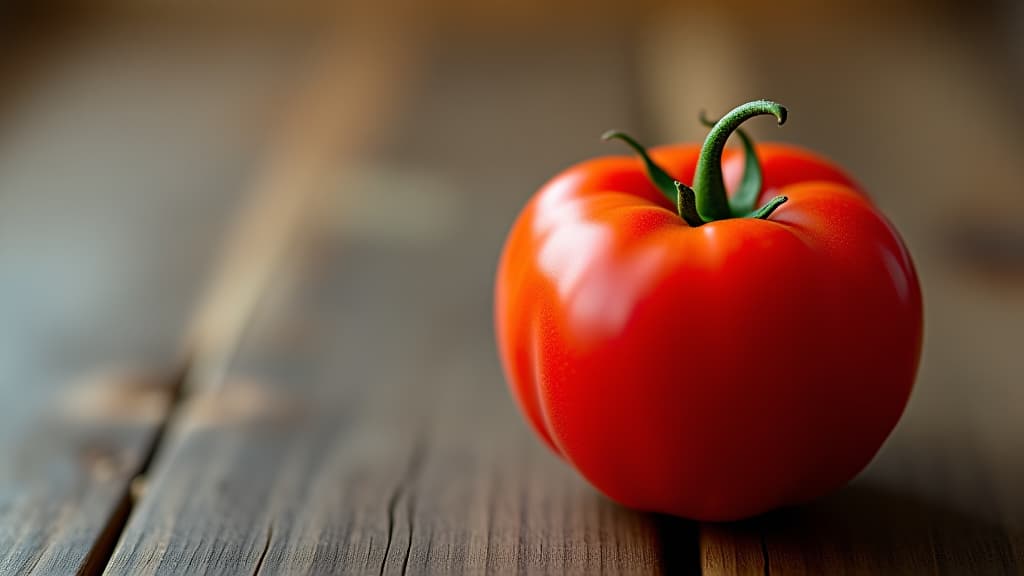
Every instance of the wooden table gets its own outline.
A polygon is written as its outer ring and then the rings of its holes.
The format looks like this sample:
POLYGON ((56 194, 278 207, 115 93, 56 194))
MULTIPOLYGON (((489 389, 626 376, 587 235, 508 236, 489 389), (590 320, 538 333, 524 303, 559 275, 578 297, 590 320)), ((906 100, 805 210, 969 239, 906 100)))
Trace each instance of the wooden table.
MULTIPOLYGON (((882 31, 852 57, 833 44, 810 54, 805 46, 826 36, 798 27, 777 36, 719 13, 600 14, 564 33, 557 9, 546 26, 522 16, 463 15, 457 2, 450 13, 411 4, 387 14, 356 7, 252 15, 237 22, 229 8, 206 17, 117 9, 25 36, 0 68, 7 91, 0 105, 0 484, 0 574, 618 573, 801 574, 1024 574, 1024 292, 1022 286, 1020 120, 1006 120, 1011 105, 972 35, 939 18, 928 27, 882 31), (700 137, 694 113, 707 103, 736 103, 753 95, 771 95, 792 107, 784 138, 824 150, 857 173, 905 235, 919 266, 926 297, 926 351, 916 390, 901 424, 867 471, 844 490, 819 502, 735 524, 714 525, 632 512, 597 494, 528 432, 504 387, 492 341, 492 275, 505 232, 530 193, 561 166, 610 150, 595 137, 607 127, 628 127, 649 141, 700 137), (770 74, 750 60, 769 46, 780 63, 770 74), (929 51, 943 45, 955 57, 929 69, 929 51), (967 101, 972 114, 946 114, 952 103, 967 101), (845 103, 843 115, 821 102, 837 97, 845 103)), ((837 43, 860 33, 857 16, 824 14, 851 24, 830 33, 837 43)), ((781 135, 758 124, 757 137, 781 135)))

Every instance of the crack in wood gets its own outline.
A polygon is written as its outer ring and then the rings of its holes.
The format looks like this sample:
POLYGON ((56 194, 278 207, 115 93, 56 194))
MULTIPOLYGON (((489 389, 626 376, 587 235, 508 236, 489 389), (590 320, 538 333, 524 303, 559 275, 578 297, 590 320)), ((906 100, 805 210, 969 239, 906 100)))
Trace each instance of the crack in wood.
MULTIPOLYGON (((86 558, 80 573, 87 576, 99 575, 105 572, 136 504, 131 497, 131 484, 125 487, 124 493, 86 558)), ((186 360, 169 380, 168 388, 169 394, 167 408, 163 418, 155 430, 133 478, 137 478, 148 473, 163 442, 167 431, 184 401, 184 387, 190 371, 190 362, 186 360)))
POLYGON ((258 576, 261 571, 272 540, 273 532, 273 522, 268 527, 265 543, 253 572, 253 576, 258 576))
POLYGON ((389 499, 387 508, 388 512, 388 535, 385 549, 380 568, 379 575, 383 576, 385 570, 393 539, 394 526, 395 522, 395 510, 397 502, 402 493, 404 486, 404 482, 400 481, 393 491, 389 499))
MULTIPOLYGON (((425 450, 425 446, 422 435, 417 435, 418 439, 413 448, 406 474, 406 486, 413 483, 419 476, 423 462, 425 450)), ((409 494, 407 507, 407 511, 410 518, 408 530, 408 540, 402 566, 402 575, 407 574, 409 558, 411 553, 412 543, 413 523, 411 517, 415 509, 416 503, 416 492, 405 490, 409 494)))
POLYGON ((404 575, 408 573, 408 563, 411 551, 412 543, 412 524, 410 521, 408 532, 408 539, 404 557, 403 558, 401 573, 404 575))
MULTIPOLYGON (((392 544, 395 538, 396 512, 399 503, 408 495, 406 509, 410 517, 415 507, 415 493, 409 491, 409 487, 419 475, 422 465, 425 446, 421 438, 414 445, 404 472, 388 501, 388 538, 379 574, 383 575, 386 569, 392 544)), ((412 534, 413 524, 410 519, 408 525, 406 550, 402 562, 401 574, 406 574, 412 545, 412 534)))
POLYGON ((106 568, 121 534, 128 521, 132 506, 130 490, 126 488, 113 512, 104 526, 86 558, 82 568, 78 574, 84 576, 99 576, 106 568))
POLYGON ((44 553, 43 551, 40 551, 32 561, 25 571, 25 574, 33 574, 36 568, 41 561, 44 553))

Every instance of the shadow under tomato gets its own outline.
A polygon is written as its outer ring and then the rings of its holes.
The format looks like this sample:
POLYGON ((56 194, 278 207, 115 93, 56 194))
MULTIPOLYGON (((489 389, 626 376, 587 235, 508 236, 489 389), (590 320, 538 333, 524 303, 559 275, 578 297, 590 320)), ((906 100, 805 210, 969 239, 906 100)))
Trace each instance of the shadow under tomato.
POLYGON ((652 514, 652 518, 658 534, 661 566, 665 574, 701 574, 699 531, 699 527, 696 522, 668 515, 652 514))
POLYGON ((1013 541, 1020 541, 1022 537, 990 514, 954 508, 948 504, 901 492, 884 486, 862 483, 852 485, 834 495, 810 504, 780 510, 746 521, 724 524, 701 525, 701 546, 705 548, 723 545, 728 541, 759 542, 766 573, 785 568, 812 573, 832 573, 841 565, 847 571, 858 573, 896 573, 1015 574, 1024 568, 1018 561, 1013 541))

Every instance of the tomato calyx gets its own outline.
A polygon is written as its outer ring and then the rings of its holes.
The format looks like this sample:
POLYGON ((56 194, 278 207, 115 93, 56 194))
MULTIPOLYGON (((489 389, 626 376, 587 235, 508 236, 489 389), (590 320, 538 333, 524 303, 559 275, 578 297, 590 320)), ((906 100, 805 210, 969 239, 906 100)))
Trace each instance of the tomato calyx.
POLYGON ((756 116, 769 114, 775 116, 780 126, 785 123, 788 112, 784 106, 768 100, 756 100, 736 107, 716 122, 710 122, 702 111, 700 121, 711 128, 701 148, 692 188, 674 179, 650 157, 645 148, 629 135, 619 131, 608 131, 601 138, 606 141, 613 139, 622 140, 641 157, 650 179, 657 189, 676 205, 677 212, 688 225, 695 227, 717 220, 743 217, 766 219, 789 198, 778 195, 759 208, 755 208, 762 184, 762 173, 752 140, 738 127, 745 121, 756 116), (740 187, 730 200, 726 192, 721 166, 721 161, 726 141, 735 131, 740 138, 745 152, 744 171, 740 187))
POLYGON ((695 194, 694 190, 678 181, 672 181, 676 190, 676 204, 678 214, 692 227, 697 227, 703 225, 704 221, 699 214, 697 208, 695 194))

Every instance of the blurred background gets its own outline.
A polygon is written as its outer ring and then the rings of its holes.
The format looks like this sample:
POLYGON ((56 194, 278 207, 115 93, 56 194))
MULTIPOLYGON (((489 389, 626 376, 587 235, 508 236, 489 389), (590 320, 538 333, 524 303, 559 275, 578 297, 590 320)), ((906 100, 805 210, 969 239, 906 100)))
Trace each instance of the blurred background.
POLYGON ((498 1, 280 2, 53 1, 4 3, 0 10, 0 430, 0 458, 71 388, 123 369, 168 371, 193 362, 192 387, 215 386, 231 370, 239 349, 248 350, 254 370, 274 375, 274 362, 318 363, 317 359, 259 352, 333 334, 315 329, 316 321, 384 326, 366 337, 355 362, 332 370, 411 376, 428 369, 439 345, 473 357, 471 377, 499 407, 498 421, 521 427, 505 394, 491 340, 492 276, 504 236, 525 200, 555 171, 592 155, 624 152, 597 139, 606 128, 624 128, 649 145, 703 138, 698 111, 719 115, 741 102, 764 97, 788 105, 791 119, 782 130, 763 120, 748 124, 757 140, 785 140, 821 151, 858 178, 905 237, 919 269, 925 295, 926 337, 922 369, 907 415, 872 469, 887 482, 928 492, 956 507, 1020 521, 1024 406, 1024 111, 1024 4, 1012 0, 961 2, 595 2, 498 1), (453 312, 393 348, 386 341, 404 328, 402 314, 432 307, 453 312), (979 473, 1002 500, 920 480, 956 468, 970 480, 979 473), (340 289, 298 299, 288 285, 329 270, 340 289), (919 464, 890 473, 886 465, 909 455, 919 464), (352 274, 362 278, 359 289, 344 289, 352 274))

